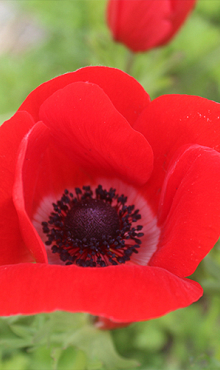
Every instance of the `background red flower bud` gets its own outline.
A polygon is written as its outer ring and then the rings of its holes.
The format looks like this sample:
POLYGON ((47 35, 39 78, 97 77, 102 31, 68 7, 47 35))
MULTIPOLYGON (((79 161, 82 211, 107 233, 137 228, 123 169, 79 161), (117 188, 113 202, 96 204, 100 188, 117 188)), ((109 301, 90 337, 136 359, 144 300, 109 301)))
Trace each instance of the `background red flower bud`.
POLYGON ((152 48, 163 45, 170 41, 182 25, 195 4, 196 0, 109 0, 107 11, 107 22, 115 40, 124 44, 130 49, 135 52, 146 51, 152 48))

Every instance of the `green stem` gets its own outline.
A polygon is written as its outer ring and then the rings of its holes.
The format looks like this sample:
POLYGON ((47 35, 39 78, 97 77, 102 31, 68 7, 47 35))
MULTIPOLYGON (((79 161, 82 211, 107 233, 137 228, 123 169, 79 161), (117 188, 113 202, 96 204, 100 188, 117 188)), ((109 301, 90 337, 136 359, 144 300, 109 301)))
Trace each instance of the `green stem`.
POLYGON ((135 54, 131 51, 129 49, 127 56, 127 58, 125 68, 125 72, 131 75, 132 75, 132 71, 134 63, 135 58, 135 54))

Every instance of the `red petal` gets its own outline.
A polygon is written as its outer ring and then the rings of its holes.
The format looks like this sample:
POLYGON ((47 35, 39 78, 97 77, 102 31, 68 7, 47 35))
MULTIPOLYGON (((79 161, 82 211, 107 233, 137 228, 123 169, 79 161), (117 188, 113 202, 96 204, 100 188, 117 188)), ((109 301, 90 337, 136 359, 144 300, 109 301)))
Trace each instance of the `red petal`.
POLYGON ((36 261, 41 262, 47 261, 45 248, 31 222, 36 211, 44 197, 51 196, 57 197, 58 195, 62 194, 65 188, 77 186, 82 183, 88 183, 88 177, 85 176, 61 151, 58 151, 51 141, 48 128, 40 121, 33 128, 24 138, 20 145, 18 159, 15 174, 15 183, 13 193, 14 203, 19 216, 20 226, 23 235, 23 239, 35 257, 36 261))
POLYGON ((156 99, 147 107, 134 127, 144 135, 152 147, 154 155, 154 169, 151 177, 146 186, 146 191, 149 195, 148 200, 151 204, 155 212, 157 211, 160 194, 169 163, 175 152, 181 145, 188 144, 198 144, 214 148, 219 151, 220 147, 220 104, 214 102, 200 97, 183 95, 165 95, 156 99))
POLYGON ((108 97, 99 86, 91 84, 79 82, 67 86, 63 89, 58 91, 45 101, 40 110, 40 116, 44 123, 50 128, 56 144, 67 156, 93 176, 118 177, 136 185, 144 184, 148 179, 151 173, 153 164, 153 157, 151 148, 144 137, 138 132, 132 129, 128 122, 125 119, 114 107, 108 97))
POLYGON ((157 251, 150 262, 151 265, 162 267, 179 276, 189 276, 194 272, 197 266, 218 240, 220 232, 220 154, 214 150, 209 148, 195 145, 182 148, 171 164, 166 177, 162 191, 159 209, 159 224, 161 224, 161 235, 157 251))
POLYGON ((35 165, 39 163, 39 159, 41 156, 41 150, 45 152, 45 147, 48 142, 48 129, 43 123, 38 123, 33 128, 23 139, 20 144, 15 172, 15 181, 13 191, 13 200, 18 215, 22 236, 25 243, 37 261, 46 263, 47 259, 46 251, 43 243, 32 224, 28 215, 27 212, 32 210, 33 204, 32 194, 35 189, 39 171, 39 167, 35 165), (35 145, 31 147, 29 144, 29 136, 34 137, 35 141, 35 145), (27 166, 29 170, 32 166, 32 176, 28 175, 27 166), (27 162, 31 161, 31 163, 27 162))
POLYGON ((83 268, 75 266, 64 266, 40 264, 21 264, 13 266, 5 266, 0 268, 0 284, 5 287, 0 292, 0 316, 16 314, 32 314, 57 310, 64 310, 74 312, 85 312, 109 318, 115 321, 124 322, 140 321, 154 318, 165 314, 173 310, 186 306, 199 299, 202 294, 202 289, 198 283, 187 279, 181 279, 160 268, 133 266, 115 266, 103 268, 83 268))
POLYGON ((148 95, 140 84, 132 77, 117 69, 106 67, 85 67, 74 72, 65 74, 55 78, 41 85, 32 92, 29 95, 19 109, 28 111, 34 118, 36 122, 39 120, 39 110, 42 103, 51 95, 56 91, 74 82, 82 81, 83 82, 88 82, 96 84, 102 88, 109 97, 116 109, 127 119, 130 124, 134 123, 144 108, 148 105, 150 100, 148 95))
POLYGON ((16 263, 33 260, 23 242, 21 237, 17 215, 12 200, 12 189, 14 180, 14 176, 18 147, 23 137, 26 133, 32 127, 33 123, 31 116, 25 112, 20 112, 15 114, 12 118, 4 123, 0 128, 0 155, 1 159, 0 164, 0 182, 1 186, 0 197, 0 205, 1 209, 0 228, 1 247, 0 260, 0 264, 16 263))

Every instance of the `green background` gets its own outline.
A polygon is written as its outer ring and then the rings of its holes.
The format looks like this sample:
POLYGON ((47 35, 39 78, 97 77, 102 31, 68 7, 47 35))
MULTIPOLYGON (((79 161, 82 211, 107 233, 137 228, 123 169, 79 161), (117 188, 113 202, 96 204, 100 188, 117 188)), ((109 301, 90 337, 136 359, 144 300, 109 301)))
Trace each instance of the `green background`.
MULTIPOLYGON (((121 368, 134 369, 135 363, 126 361, 119 357, 112 346, 111 337, 118 353, 125 358, 136 359, 140 365, 138 369, 143 370, 220 369, 220 254, 218 244, 208 257, 202 262, 193 278, 200 282, 204 288, 205 294, 200 301, 187 308, 173 312, 159 319, 134 324, 129 327, 113 331, 109 334, 93 330, 86 315, 40 315, 32 317, 0 319, 0 370, 45 370, 56 369, 61 370, 108 369, 121 368), (61 321, 61 327, 67 331, 65 337, 56 320, 61 321), (91 354, 91 342, 96 350, 91 354), (84 337, 92 339, 86 343, 84 337), (77 329, 77 336, 71 336, 77 329), (68 323, 66 328, 62 320, 68 323), (61 344, 66 341, 64 348, 61 344)), ((30 92, 41 83, 60 74, 89 65, 103 65, 126 69, 129 52, 124 46, 113 42, 105 21, 106 2, 102 0, 42 1, 5 1, 16 14, 17 22, 30 21, 43 32, 40 40, 31 42, 19 50, 19 42, 11 43, 0 55, 0 122, 11 116, 30 92)), ((220 102, 220 0, 199 0, 195 10, 174 40, 165 47, 136 55, 130 72, 144 87, 153 99, 162 94, 178 93, 198 95, 220 102)))

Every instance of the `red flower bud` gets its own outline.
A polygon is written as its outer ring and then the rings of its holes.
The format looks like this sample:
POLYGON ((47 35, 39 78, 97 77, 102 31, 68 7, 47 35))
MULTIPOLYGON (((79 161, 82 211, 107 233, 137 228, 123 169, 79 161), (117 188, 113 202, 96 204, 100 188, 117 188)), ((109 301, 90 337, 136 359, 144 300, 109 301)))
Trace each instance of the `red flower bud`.
POLYGON ((169 42, 174 36, 182 25, 195 4, 196 0, 109 0, 107 10, 107 22, 112 33, 114 40, 122 43, 134 52, 146 51, 155 47, 161 46, 169 42))

